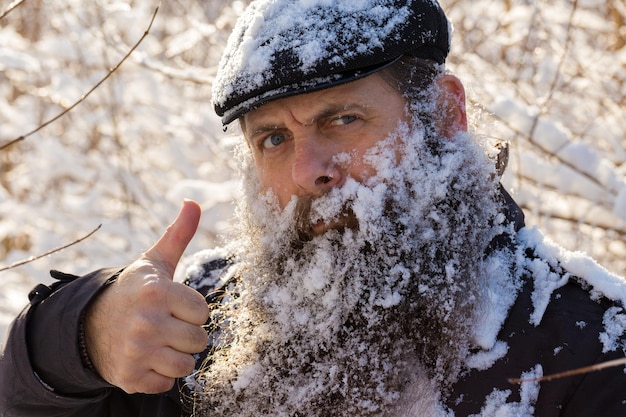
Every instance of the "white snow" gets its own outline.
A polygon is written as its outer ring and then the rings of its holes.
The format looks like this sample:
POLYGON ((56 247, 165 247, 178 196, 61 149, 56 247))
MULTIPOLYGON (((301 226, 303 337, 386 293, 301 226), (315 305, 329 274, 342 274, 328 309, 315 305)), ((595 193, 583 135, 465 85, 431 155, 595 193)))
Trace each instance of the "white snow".
POLYGON ((505 252, 502 256, 493 256, 487 259, 485 270, 487 276, 485 286, 485 304, 482 310, 481 318, 475 330, 475 343, 486 351, 494 350, 496 352, 501 352, 502 347, 496 350, 497 335, 505 319, 510 308, 513 304, 521 284, 522 284, 512 271, 508 257, 505 252))
POLYGON ((472 355, 466 359, 466 364, 469 368, 473 369, 484 370, 489 368, 498 360, 502 358, 507 354, 509 347, 507 343, 502 341, 497 341, 493 346, 492 350, 486 351, 480 351, 472 355))
MULTIPOLYGON (((511 395, 511 390, 494 390, 487 398, 480 414, 469 417, 534 417, 534 406, 539 394, 539 383, 532 381, 525 381, 521 383, 520 392, 521 399, 519 403, 507 402, 507 398, 511 395)), ((543 376, 543 370, 539 364, 535 368, 521 375, 521 379, 528 379, 537 378, 543 376)))
MULTIPOLYGON (((7 265, 76 240, 102 223, 102 229, 85 242, 26 266, 0 272, 0 335, 27 301, 26 294, 37 282, 51 282, 46 270, 53 268, 80 274, 99 267, 127 264, 153 243, 175 215, 182 198, 195 198, 201 203, 204 215, 200 230, 187 253, 215 246, 227 226, 238 191, 233 181, 232 133, 223 134, 219 119, 212 113, 210 88, 220 54, 237 13, 246 3, 222 0, 209 3, 184 1, 185 8, 161 7, 151 34, 117 73, 68 116, 0 153, 0 264, 7 265)), ((520 239, 553 264, 532 263, 525 265, 543 279, 533 296, 533 323, 538 323, 553 291, 564 283, 548 267, 559 264, 609 298, 626 302, 626 282, 620 277, 626 270, 626 119, 622 116, 626 95, 626 49, 604 1, 579 1, 570 45, 562 48, 571 1, 558 0, 544 4, 540 10, 524 1, 505 3, 478 0, 458 3, 448 12, 455 28, 449 66, 466 84, 472 120, 481 134, 510 141, 510 167, 502 182, 526 211, 529 226, 537 225, 559 244, 550 242, 533 226, 523 230, 520 239), (606 269, 576 249, 589 251, 606 269), (495 116, 486 115, 474 102, 480 103, 495 116), (550 90, 555 74, 559 74, 555 89, 550 90)), ((116 1, 88 8, 78 0, 40 3, 36 8, 26 2, 2 20, 0 31, 0 145, 33 129, 77 100, 102 77, 141 36, 153 11, 150 6, 116 1)), ((486 351, 472 357, 471 365, 482 370, 506 353, 506 344, 495 339, 519 283, 512 281, 495 282, 485 289, 490 303, 476 332, 476 342, 486 351)), ((492 392, 481 416, 531 416, 539 385, 523 382, 521 404, 504 404, 509 392, 492 392)), ((613 351, 626 325, 623 312, 611 309, 605 317, 604 348, 613 351)), ((311 38, 299 50, 304 67, 317 57, 327 39, 311 38)), ((272 76, 263 72, 268 56, 248 38, 257 77, 272 76)), ((321 275, 305 289, 314 294, 327 284, 321 275)), ((340 8, 362 9, 367 2, 330 2, 340 8)), ((392 306, 397 300, 392 292, 380 298, 381 305, 392 306)), ((223 252, 209 251, 196 255, 206 260, 222 256, 223 252)), ((318 208, 320 216, 332 216, 339 207, 318 208)), ((286 19, 298 19, 290 10, 283 10, 286 19)), ((310 8, 323 0, 302 0, 310 8)), ((539 366, 523 376, 542 374, 539 366)), ((329 303, 338 295, 331 290, 326 295, 329 303)), ((246 37, 257 29, 250 21, 246 37)), ((386 12, 372 8, 372 15, 386 12)), ((487 265, 495 271, 503 265, 487 265)), ((237 384, 246 385, 244 375, 237 384)))
POLYGON ((622 307, 612 307, 606 311, 603 319, 603 323, 606 331, 600 334, 600 340, 603 345, 603 352, 614 351, 618 349, 626 349, 623 342, 620 342, 619 338, 623 336, 626 331, 626 316, 622 307))
POLYGON ((267 0, 255 2, 253 11, 238 21, 234 28, 234 36, 228 41, 231 47, 242 42, 236 55, 220 61, 220 77, 214 81, 218 87, 214 91, 214 101, 222 105, 235 86, 243 93, 251 91, 268 80, 279 75, 271 71, 271 57, 278 51, 293 50, 297 62, 293 63, 306 75, 323 61, 335 64, 341 64, 337 60, 378 47, 381 43, 381 38, 407 19, 409 7, 393 8, 370 1, 331 2, 327 0, 316 0, 298 1, 298 7, 285 7, 284 3, 267 0), (337 16, 354 16, 354 19, 344 19, 346 23, 340 28, 336 28, 337 16), (268 19, 273 20, 271 25, 262 24, 268 19), (388 23, 380 30, 380 21, 388 23), (307 31, 301 31, 296 28, 312 28, 307 31), (337 49, 341 50, 343 54, 337 54, 337 49), (302 10, 309 11, 305 15, 302 10))
POLYGON ((626 220, 626 186, 623 186, 620 190, 617 196, 614 206, 613 213, 620 218, 626 220))
POLYGON ((565 284, 567 279, 571 277, 580 280, 584 283, 590 285, 597 296, 601 295, 615 301, 626 304, 626 279, 610 272, 584 253, 568 251, 545 236, 537 229, 524 228, 520 231, 519 236, 524 245, 534 249, 537 255, 548 262, 534 260, 527 263, 526 267, 534 272, 539 284, 533 296, 533 301, 535 308, 534 318, 533 322, 538 323, 543 313, 547 299, 554 290, 565 284), (552 269, 558 265, 569 272, 560 279, 552 269))

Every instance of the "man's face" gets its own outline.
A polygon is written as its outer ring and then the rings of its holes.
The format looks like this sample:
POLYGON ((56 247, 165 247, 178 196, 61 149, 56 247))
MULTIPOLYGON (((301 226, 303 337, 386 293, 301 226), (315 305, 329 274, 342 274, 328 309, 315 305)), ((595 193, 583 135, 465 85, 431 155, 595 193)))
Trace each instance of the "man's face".
POLYGON ((238 205, 236 231, 232 249, 239 261, 235 280, 211 318, 222 332, 215 337, 215 346, 228 345, 228 349, 215 349, 208 368, 200 373, 198 384, 204 387, 202 406, 207 415, 248 417, 260 415, 339 416, 408 415, 395 409, 416 400, 413 388, 426 389, 416 415, 432 415, 439 387, 453 382, 460 371, 472 339, 475 319, 480 311, 484 269, 480 262, 495 234, 499 210, 492 164, 470 134, 459 134, 453 138, 437 126, 464 127, 464 112, 458 110, 460 100, 441 100, 440 92, 460 92, 453 78, 442 77, 441 86, 409 105, 377 75, 353 83, 271 103, 247 114, 242 125, 249 146, 240 146, 244 194, 238 205), (430 123, 420 114, 444 115, 440 123, 430 123), (313 233, 300 234, 307 218, 313 233), (452 103, 444 111, 432 103, 452 103))
MULTIPOLYGON (((317 197, 324 194, 334 187, 341 187, 349 177, 361 183, 374 174, 373 168, 363 161, 364 154, 398 127, 399 121, 407 121, 406 100, 378 75, 378 73, 357 81, 317 92, 281 99, 259 107, 244 116, 244 134, 252 151, 263 190, 273 189, 281 208, 285 207, 293 197, 317 197)), ((314 235, 332 227, 342 227, 342 224, 327 225, 322 222, 312 225, 314 235)))

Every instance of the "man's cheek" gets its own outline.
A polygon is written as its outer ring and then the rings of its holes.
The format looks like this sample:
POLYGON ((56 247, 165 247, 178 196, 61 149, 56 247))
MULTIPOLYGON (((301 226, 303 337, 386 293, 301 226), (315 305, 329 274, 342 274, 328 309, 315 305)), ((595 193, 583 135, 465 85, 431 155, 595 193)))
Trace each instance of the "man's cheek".
POLYGON ((351 166, 348 172, 348 176, 352 178, 358 182, 364 184, 371 178, 377 175, 378 171, 378 168, 368 162, 360 161, 360 164, 355 164, 351 166))

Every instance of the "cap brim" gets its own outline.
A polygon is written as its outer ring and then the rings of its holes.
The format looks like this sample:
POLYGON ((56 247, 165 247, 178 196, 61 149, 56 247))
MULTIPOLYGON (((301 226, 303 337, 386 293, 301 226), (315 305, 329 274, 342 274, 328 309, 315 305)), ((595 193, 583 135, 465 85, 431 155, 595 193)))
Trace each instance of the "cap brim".
POLYGON ((325 77, 319 77, 286 86, 266 92, 261 95, 248 99, 233 107, 223 111, 221 120, 224 126, 226 126, 246 113, 272 101, 297 95, 310 93, 337 86, 358 80, 373 74, 391 65, 402 57, 399 56, 383 63, 363 68, 347 73, 335 74, 325 77))

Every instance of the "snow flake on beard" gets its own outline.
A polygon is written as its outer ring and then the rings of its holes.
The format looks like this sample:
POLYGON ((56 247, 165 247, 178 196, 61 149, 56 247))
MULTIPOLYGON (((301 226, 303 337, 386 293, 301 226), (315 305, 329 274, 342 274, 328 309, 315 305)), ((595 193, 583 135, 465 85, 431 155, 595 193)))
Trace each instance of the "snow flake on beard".
MULTIPOLYGON (((492 226, 498 210, 491 167, 483 152, 466 134, 450 140, 423 137, 420 130, 401 125, 394 134, 382 140, 364 158, 378 172, 363 184, 350 180, 342 187, 312 201, 307 221, 328 220, 348 211, 358 219, 358 227, 335 230, 303 240, 297 229, 298 200, 294 199, 281 211, 272 192, 260 192, 259 181, 250 165, 246 171, 247 197, 237 212, 242 224, 238 246, 242 266, 241 279, 229 302, 218 309, 215 317, 226 317, 223 341, 228 347, 214 353, 212 364, 198 380, 205 388, 203 406, 209 415, 369 416, 384 415, 398 403, 403 403, 403 392, 413 391, 417 380, 427 388, 430 408, 440 393, 433 391, 433 383, 443 386, 455 381, 471 337, 473 316, 479 300, 480 260, 497 227, 492 226)), ((344 154, 337 162, 349 162, 344 154)))

